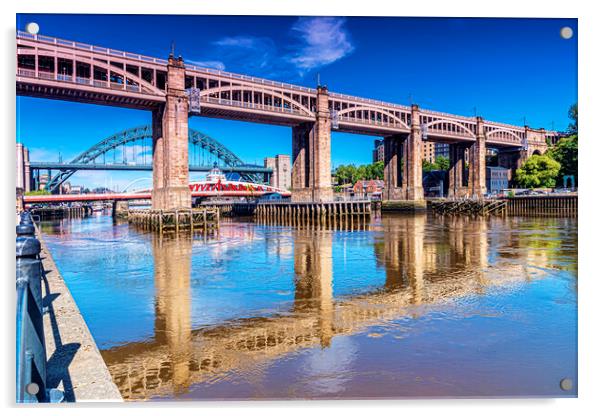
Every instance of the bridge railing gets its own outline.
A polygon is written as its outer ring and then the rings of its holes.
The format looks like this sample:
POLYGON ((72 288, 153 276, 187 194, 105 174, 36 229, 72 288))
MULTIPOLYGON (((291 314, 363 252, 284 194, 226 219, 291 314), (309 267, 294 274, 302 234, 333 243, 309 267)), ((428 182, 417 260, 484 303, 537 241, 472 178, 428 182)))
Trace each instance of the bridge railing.
POLYGON ((233 73, 215 69, 199 67, 195 65, 185 64, 185 67, 189 70, 205 74, 208 74, 235 79, 272 86, 280 88, 315 94, 317 91, 313 88, 306 87, 292 84, 269 80, 264 78, 260 78, 246 75, 233 73))
POLYGON ((43 269, 39 255, 41 250, 40 243, 35 236, 35 228, 32 217, 27 211, 21 214, 20 222, 16 230, 16 291, 17 299, 16 322, 16 402, 21 403, 50 402, 59 402, 63 400, 63 393, 59 390, 47 388, 47 367, 43 315, 45 311, 42 299, 42 284, 43 269))
POLYGON ((338 116, 338 122, 353 123, 362 124, 376 126, 381 126, 397 128, 405 128, 402 124, 394 121, 390 122, 386 122, 381 120, 379 120, 356 118, 343 115, 344 116, 338 116))
POLYGON ((329 98, 333 98, 342 100, 347 101, 365 103, 383 107, 389 107, 399 109, 408 112, 412 109, 408 106, 372 99, 354 96, 333 92, 329 92, 329 98))
POLYGON ((150 93, 150 91, 145 91, 141 86, 125 82, 117 82, 81 77, 75 77, 71 75, 61 74, 56 74, 52 72, 38 71, 36 77, 36 71, 24 68, 17 68, 17 75, 23 77, 33 78, 70 83, 81 85, 89 85, 98 88, 104 88, 114 90, 123 90, 131 92, 143 93, 147 92, 150 93))
POLYGON ((79 42, 72 41, 41 35, 35 35, 22 31, 17 31, 17 38, 31 40, 55 45, 68 47, 117 57, 121 57, 131 59, 162 65, 167 65, 167 60, 128 52, 102 47, 79 42))
POLYGON ((232 100, 214 97, 205 96, 201 96, 199 101, 203 102, 221 105, 223 105, 241 108, 254 109, 273 112, 295 114, 305 116, 310 116, 300 110, 298 110, 291 107, 276 106, 232 100))

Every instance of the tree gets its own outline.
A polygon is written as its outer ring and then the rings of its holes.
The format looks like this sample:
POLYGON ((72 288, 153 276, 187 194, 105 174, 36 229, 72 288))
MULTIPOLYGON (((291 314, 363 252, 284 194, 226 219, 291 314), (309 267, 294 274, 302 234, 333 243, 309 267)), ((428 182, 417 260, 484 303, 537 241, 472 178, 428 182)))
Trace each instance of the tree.
POLYGON ((578 171, 578 139, 576 135, 560 139, 557 144, 550 148, 545 154, 559 162, 561 167, 558 176, 559 183, 564 175, 574 175, 575 181, 577 183, 578 171))
POLYGON ((576 103, 569 108, 568 114, 570 119, 573 120, 573 123, 569 124, 568 130, 569 134, 572 134, 577 135, 578 133, 578 104, 576 103))
POLYGON ((435 164, 437 168, 437 170, 443 170, 447 171, 450 167, 450 163, 449 158, 439 155, 441 156, 437 156, 435 160, 435 164))
POLYGON ((422 162, 422 168, 423 172, 430 172, 434 170, 436 170, 436 165, 433 163, 425 159, 423 159, 422 162))
POLYGON ((355 170, 355 165, 339 165, 335 171, 335 176, 337 183, 341 185, 351 183, 353 179, 353 175, 355 170))
POLYGON ((352 164, 346 165, 339 165, 335 170, 335 179, 339 185, 348 184, 354 184, 359 180, 384 179, 384 163, 380 161, 372 164, 356 166, 352 164))
POLYGON ((449 159, 443 156, 438 156, 433 163, 425 159, 422 160, 422 168, 424 172, 430 172, 434 170, 449 170, 450 164, 449 159))
POLYGON ((378 161, 370 165, 371 169, 371 179, 378 179, 383 180, 384 178, 384 162, 382 161, 378 161))
POLYGON ((532 155, 524 164, 521 168, 517 169, 516 174, 516 179, 519 185, 526 188, 549 187, 554 187, 561 168, 560 163, 550 157, 543 155, 532 155))
POLYGON ((44 189, 41 189, 37 190, 32 190, 25 193, 25 195, 29 196, 32 195, 49 195, 51 194, 48 190, 44 189))

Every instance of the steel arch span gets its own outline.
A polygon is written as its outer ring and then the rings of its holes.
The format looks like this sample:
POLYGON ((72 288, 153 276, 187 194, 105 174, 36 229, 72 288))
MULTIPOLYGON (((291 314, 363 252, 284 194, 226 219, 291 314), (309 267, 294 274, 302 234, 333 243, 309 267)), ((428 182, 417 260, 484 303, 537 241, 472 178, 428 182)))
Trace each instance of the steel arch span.
MULTIPOLYGON (((69 164, 79 165, 86 164, 94 164, 98 158, 102 157, 111 151, 125 145, 146 139, 152 140, 152 125, 144 125, 127 129, 114 134, 99 142, 82 153, 72 160, 69 164)), ((242 167, 247 166, 239 157, 225 146, 215 139, 199 131, 189 128, 189 143, 214 156, 226 166, 231 167, 242 167)), ((47 189, 53 192, 62 184, 72 176, 78 169, 64 169, 52 177, 48 182, 47 189)), ((262 174, 244 173, 240 173, 243 180, 254 182, 260 182, 262 178, 262 174)))

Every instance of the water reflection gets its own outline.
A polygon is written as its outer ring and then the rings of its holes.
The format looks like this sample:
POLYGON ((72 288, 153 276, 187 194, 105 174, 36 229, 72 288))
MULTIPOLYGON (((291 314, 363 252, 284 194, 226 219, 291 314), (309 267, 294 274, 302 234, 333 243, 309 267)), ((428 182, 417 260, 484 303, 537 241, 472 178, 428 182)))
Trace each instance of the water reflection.
MULTIPOLYGON (((535 293, 521 310, 502 295, 513 290, 523 290, 526 283, 556 276, 576 276, 576 229, 573 220, 533 219, 523 222, 508 218, 480 219, 431 217, 424 214, 398 216, 384 216, 351 231, 328 226, 296 227, 228 223, 214 240, 202 240, 188 236, 161 239, 149 234, 139 234, 126 228, 110 227, 106 232, 121 242, 128 233, 152 250, 154 310, 152 336, 117 344, 101 352, 114 379, 125 399, 216 397, 255 397, 255 393, 235 390, 242 384, 266 386, 261 397, 384 397, 392 385, 384 375, 392 367, 394 379, 430 371, 428 366, 418 364, 424 348, 434 355, 429 363, 452 373, 455 355, 476 344, 469 361, 480 369, 495 368, 496 374, 506 372, 513 377, 524 377, 520 350, 513 351, 513 362, 500 370, 493 359, 474 357, 486 347, 476 345, 492 322, 479 329, 463 329, 453 336, 449 347, 439 337, 418 349, 409 348, 403 341, 419 322, 441 333, 469 315, 509 319, 498 331, 508 338, 516 337, 516 322, 559 314, 558 297, 571 307, 566 317, 554 318, 566 333, 573 333, 575 279, 570 279, 571 291, 564 290, 562 279, 550 287, 555 297, 535 293), (269 301, 256 310, 242 310, 234 297, 244 290, 241 281, 259 281, 253 290, 262 290, 269 301), (232 317, 201 324, 193 311, 216 308, 214 301, 232 308, 232 317), (355 372, 359 366, 375 374, 368 385, 355 372), (393 348, 387 355, 375 357, 369 354, 376 345, 393 348), (292 369, 272 370, 295 360, 296 355, 305 357, 292 369), (217 293, 216 298, 199 305, 199 293, 217 293), (304 385, 284 390, 297 376, 306 378, 304 385), (374 370, 381 361, 387 363, 387 370, 374 370), (290 284, 290 297, 280 288, 290 284), (438 348, 449 356, 436 358, 438 348), (208 258, 207 262, 194 262, 201 256, 208 258), (363 345, 366 338, 377 344, 363 345), (214 278, 208 286, 204 276, 214 278)), ((62 241, 99 225, 74 222, 44 228, 45 232, 62 241)), ((429 391, 413 390, 417 382, 405 382, 406 389, 395 394, 446 394, 445 387, 435 386, 429 391)), ((451 393, 469 394, 487 383, 477 378, 462 389, 451 393)), ((530 327, 514 344, 526 348, 534 338, 530 327)), ((572 368, 570 341, 564 343, 562 359, 572 368)), ((555 392, 556 384, 541 389, 545 392, 555 392)), ((537 328, 547 327, 548 321, 536 321, 537 328)), ((543 334, 543 344, 556 335, 543 334)))
POLYGON ((320 344, 324 347, 330 346, 333 333, 334 306, 333 301, 333 273, 332 250, 332 233, 320 231, 316 232, 306 229, 296 232, 294 244, 295 297, 294 312, 315 312, 318 318, 318 328, 320 335, 320 344))
POLYGON ((187 391, 190 375, 190 358, 192 353, 190 275, 191 269, 192 239, 185 235, 178 237, 165 239, 154 234, 152 240, 153 247, 155 294, 155 339, 158 344, 167 346, 169 371, 172 375, 174 394, 178 395, 187 391))

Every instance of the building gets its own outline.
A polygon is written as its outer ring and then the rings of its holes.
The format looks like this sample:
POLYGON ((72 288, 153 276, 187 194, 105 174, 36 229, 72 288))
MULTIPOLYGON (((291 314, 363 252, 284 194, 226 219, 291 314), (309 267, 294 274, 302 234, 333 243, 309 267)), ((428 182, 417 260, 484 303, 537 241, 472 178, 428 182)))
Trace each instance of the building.
POLYGON ((64 194, 70 194, 72 190, 72 187, 70 182, 68 180, 61 185, 61 193, 64 194))
POLYGON ((20 143, 16 143, 16 188, 19 188, 23 190, 23 192, 29 192, 31 189, 31 174, 29 156, 29 150, 20 143))
POLYGON ((374 148, 372 152, 372 161, 373 163, 380 162, 378 161, 384 162, 384 142, 382 139, 378 139, 374 141, 374 148))
POLYGON ((355 196, 359 196, 368 197, 375 195, 382 195, 382 191, 384 188, 384 180, 358 180, 353 187, 353 192, 355 196))
POLYGON ((79 185, 72 185, 71 187, 70 194, 82 194, 83 192, 83 186, 79 185))
POLYGON ((422 144, 422 150, 423 156, 422 154, 423 159, 431 163, 435 163, 435 147, 436 147, 434 142, 427 141, 423 141, 422 144))
POLYGON ((435 159, 440 156, 449 159, 449 144, 445 143, 435 143, 435 147, 434 152, 435 159))
POLYGON ((501 167, 486 167, 486 185, 488 193, 498 193, 504 189, 508 189, 508 181, 509 169, 501 167))
MULTIPOLYGON (((437 151, 438 146, 443 145, 446 147, 446 158, 449 154, 448 145, 431 142, 427 141, 422 141, 422 147, 423 159, 428 161, 434 163, 437 156, 437 151)), ((372 152, 372 162, 375 163, 380 161, 384 163, 384 142, 381 138, 374 141, 374 148, 372 152)))
POLYGON ((424 173, 422 182, 425 196, 430 197, 442 197, 444 196, 449 184, 447 171, 441 170, 435 170, 424 173))
POLYGON ((280 154, 273 157, 266 157, 264 160, 264 167, 268 168, 272 168, 273 172, 270 178, 269 184, 277 188, 284 189, 291 189, 291 164, 290 155, 280 154))
POLYGON ((50 174, 48 173, 40 173, 38 179, 38 185, 37 189, 42 190, 46 189, 46 186, 50 179, 50 174))

